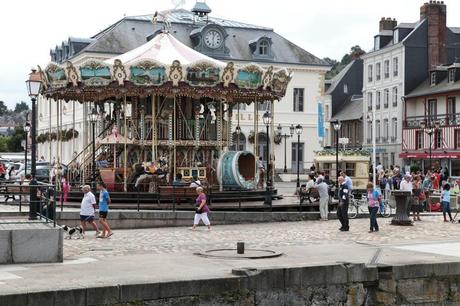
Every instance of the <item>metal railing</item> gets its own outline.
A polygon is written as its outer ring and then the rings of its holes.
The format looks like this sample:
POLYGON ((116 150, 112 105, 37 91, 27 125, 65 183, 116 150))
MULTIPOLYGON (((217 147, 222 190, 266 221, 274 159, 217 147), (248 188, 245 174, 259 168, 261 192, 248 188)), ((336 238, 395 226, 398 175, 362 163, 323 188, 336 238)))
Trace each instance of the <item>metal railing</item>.
POLYGON ((435 123, 435 122, 439 123, 440 127, 449 126, 460 125, 460 113, 456 113, 454 114, 445 114, 421 116, 408 116, 403 122, 404 128, 421 128, 421 123, 435 123))

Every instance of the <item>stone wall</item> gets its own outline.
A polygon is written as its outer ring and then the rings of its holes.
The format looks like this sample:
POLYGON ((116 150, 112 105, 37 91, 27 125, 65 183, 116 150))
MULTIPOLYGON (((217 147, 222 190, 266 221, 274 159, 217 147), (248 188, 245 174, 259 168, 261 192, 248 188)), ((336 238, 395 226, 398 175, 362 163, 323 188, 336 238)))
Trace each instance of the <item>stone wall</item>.
POLYGON ((326 306, 333 305, 355 306, 380 305, 386 306, 395 305, 460 305, 460 263, 448 263, 385 267, 369 267, 362 264, 340 264, 324 266, 268 269, 264 270, 249 269, 233 270, 232 275, 222 278, 156 283, 132 284, 115 284, 109 287, 79 288, 72 290, 41 292, 4 296, 0 296, 0 305, 16 306, 47 305, 51 306, 96 305, 136 306, 145 305, 151 306, 170 305, 207 305, 211 306, 226 305, 257 306, 304 305, 326 306))

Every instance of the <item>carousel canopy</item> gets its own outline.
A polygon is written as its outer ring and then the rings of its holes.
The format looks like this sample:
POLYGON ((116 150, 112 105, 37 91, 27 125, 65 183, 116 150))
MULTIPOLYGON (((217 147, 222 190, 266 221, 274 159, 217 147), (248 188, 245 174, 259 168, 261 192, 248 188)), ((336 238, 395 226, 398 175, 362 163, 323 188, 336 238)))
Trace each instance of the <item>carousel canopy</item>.
POLYGON ((110 59, 104 62, 113 65, 118 58, 125 66, 129 66, 137 62, 152 60, 162 64, 167 65, 177 60, 183 65, 188 65, 199 62, 205 61, 220 67, 225 67, 225 63, 214 59, 203 54, 183 44, 170 34, 166 32, 164 32, 157 35, 151 40, 145 44, 122 55, 110 59))
POLYGON ((151 95, 170 96, 187 96, 197 98, 206 97, 225 100, 229 102, 244 102, 249 103, 255 101, 278 100, 283 97, 291 77, 287 69, 276 69, 272 66, 263 68, 255 64, 239 66, 230 61, 226 63, 216 60, 198 52, 181 43, 169 33, 164 32, 158 34, 150 41, 141 46, 126 53, 104 61, 96 59, 90 59, 79 65, 75 66, 69 61, 62 65, 55 63, 50 63, 43 72, 39 67, 44 84, 43 94, 49 98, 80 101, 99 101, 126 96, 146 97, 151 95))

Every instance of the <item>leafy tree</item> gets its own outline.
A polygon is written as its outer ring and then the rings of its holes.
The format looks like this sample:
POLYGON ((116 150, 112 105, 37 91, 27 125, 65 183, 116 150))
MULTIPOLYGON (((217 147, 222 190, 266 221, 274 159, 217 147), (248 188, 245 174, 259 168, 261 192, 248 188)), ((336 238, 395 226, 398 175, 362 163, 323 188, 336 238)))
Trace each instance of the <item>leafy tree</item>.
POLYGON ((16 103, 16 105, 14 111, 16 113, 20 113, 24 111, 28 111, 29 109, 29 107, 27 103, 23 101, 19 102, 21 103, 16 103))
POLYGON ((8 109, 6 105, 5 106, 5 102, 0 100, 0 116, 2 116, 8 113, 8 109))
POLYGON ((8 149, 8 151, 13 152, 19 152, 23 151, 23 149, 21 145, 22 140, 26 139, 25 138, 25 132, 23 128, 23 126, 16 126, 13 133, 10 138, 7 145, 8 149))
POLYGON ((8 145, 10 138, 9 136, 0 136, 0 152, 7 152, 8 150, 8 145))
POLYGON ((359 45, 355 45, 350 48, 350 52, 346 54, 342 57, 341 61, 339 62, 333 59, 327 58, 322 59, 327 62, 332 66, 330 71, 326 74, 326 79, 331 79, 335 76, 346 66, 355 59, 359 59, 365 52, 359 45))

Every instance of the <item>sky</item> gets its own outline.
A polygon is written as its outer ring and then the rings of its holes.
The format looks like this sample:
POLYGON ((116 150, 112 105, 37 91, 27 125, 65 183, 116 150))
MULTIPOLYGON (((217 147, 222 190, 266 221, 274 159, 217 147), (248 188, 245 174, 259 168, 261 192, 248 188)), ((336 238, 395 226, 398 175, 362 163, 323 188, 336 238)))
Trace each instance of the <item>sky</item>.
MULTIPOLYGON (((171 9, 178 0, 81 0, 77 1, 47 0, 34 1, 24 0, 4 1, 0 13, 0 100, 4 100, 11 109, 19 101, 29 101, 24 82, 31 68, 37 65, 45 67, 50 60, 49 49, 71 36, 76 37, 90 37, 125 16, 134 15, 151 14, 158 10, 171 9)), ((419 8, 426 1, 420 0, 303 0, 206 0, 207 4, 211 7, 213 16, 274 28, 275 31, 320 58, 328 57, 340 60, 343 55, 354 45, 359 45, 365 50, 371 49, 374 35, 378 32, 378 23, 381 17, 394 17, 400 22, 416 22, 419 18, 419 8)), ((460 0, 446 0, 447 8, 447 25, 460 27, 460 0)), ((182 8, 189 9, 194 6, 195 0, 186 0, 182 8)))

